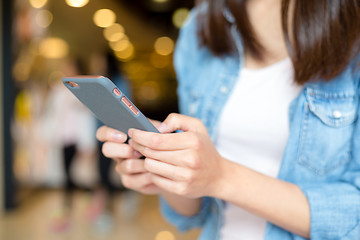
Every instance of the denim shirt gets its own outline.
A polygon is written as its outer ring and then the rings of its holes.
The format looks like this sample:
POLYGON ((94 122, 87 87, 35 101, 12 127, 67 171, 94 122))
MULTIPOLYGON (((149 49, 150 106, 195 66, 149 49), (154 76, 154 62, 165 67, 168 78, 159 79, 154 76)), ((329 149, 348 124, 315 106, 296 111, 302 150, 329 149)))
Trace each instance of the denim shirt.
MULTIPOLYGON (((321 81, 305 83, 301 92, 295 100, 291 103, 289 111, 290 132, 284 153, 278 178, 299 186, 307 198, 310 206, 311 224, 310 238, 315 240, 334 239, 360 239, 360 151, 359 90, 360 74, 358 62, 354 60, 340 75, 328 82, 321 81)), ((194 11, 181 30, 177 44, 174 61, 178 80, 178 94, 181 113, 201 119, 213 140, 215 139, 218 121, 227 100, 237 80, 239 71, 243 64, 243 53, 241 39, 234 26, 231 30, 239 51, 239 55, 220 57, 216 57, 206 47, 199 47, 196 26, 196 13, 194 11)), ((222 225, 224 204, 222 200, 204 196, 201 209, 195 216, 187 217, 180 215, 169 206, 163 198, 160 199, 162 214, 181 231, 197 227, 203 228, 199 239, 205 240, 218 239, 222 225)), ((305 239, 268 222, 264 238, 270 240, 305 239)))

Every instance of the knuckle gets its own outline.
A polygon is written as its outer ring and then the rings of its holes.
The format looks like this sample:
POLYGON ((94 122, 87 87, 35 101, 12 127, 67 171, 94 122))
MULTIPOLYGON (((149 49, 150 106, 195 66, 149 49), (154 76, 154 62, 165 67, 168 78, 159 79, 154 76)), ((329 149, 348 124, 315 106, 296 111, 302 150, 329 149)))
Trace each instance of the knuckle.
POLYGON ((146 156, 150 155, 152 151, 150 151, 152 150, 146 147, 143 149, 143 153, 145 157, 146 156))
POLYGON ((133 153, 133 149, 128 145, 122 145, 124 153, 124 157, 123 155, 124 158, 128 158, 132 157, 133 153))
POLYGON ((162 142, 162 138, 160 134, 155 134, 157 135, 154 135, 151 142, 150 143, 150 147, 152 148, 156 148, 161 145, 163 141, 162 142))
POLYGON ((190 184, 194 182, 196 176, 195 175, 193 172, 190 172, 186 175, 188 175, 187 178, 187 182, 190 184))
POLYGON ((173 120, 177 118, 178 114, 174 113, 170 113, 168 116, 168 119, 173 120))
POLYGON ((141 185, 141 188, 144 188, 150 184, 151 184, 151 178, 149 174, 144 174, 143 179, 143 181, 141 185))
POLYGON ((111 147, 109 142, 105 142, 102 147, 102 152, 104 156, 110 158, 111 156, 111 147))
POLYGON ((176 191, 176 194, 183 196, 187 195, 188 194, 188 190, 187 185, 182 183, 183 184, 178 184, 175 191, 176 191))
POLYGON ((201 139, 197 136, 195 136, 193 140, 194 148, 197 150, 201 148, 202 147, 202 143, 201 139))
POLYGON ((192 171, 188 171, 184 173, 183 172, 182 179, 183 181, 189 184, 190 184, 194 181, 195 177, 194 173, 192 171))
POLYGON ((189 141, 191 145, 194 149, 196 149, 200 148, 201 144, 201 141, 199 137, 196 133, 193 132, 189 132, 189 141))
POLYGON ((147 171, 151 171, 151 164, 150 164, 148 159, 146 158, 144 162, 144 167, 147 171))
POLYGON ((167 122, 171 125, 175 124, 176 126, 175 122, 176 123, 178 119, 178 114, 176 113, 170 113, 167 118, 166 121, 167 122))
POLYGON ((125 169, 124 169, 126 173, 130 173, 134 172, 134 163, 131 161, 126 161, 125 164, 125 169))
POLYGON ((202 121, 199 119, 197 118, 194 120, 196 125, 199 126, 203 125, 202 124, 202 121))
POLYGON ((197 153, 193 151, 189 154, 189 156, 186 161, 187 164, 190 168, 195 169, 199 168, 200 166, 200 159, 197 153))

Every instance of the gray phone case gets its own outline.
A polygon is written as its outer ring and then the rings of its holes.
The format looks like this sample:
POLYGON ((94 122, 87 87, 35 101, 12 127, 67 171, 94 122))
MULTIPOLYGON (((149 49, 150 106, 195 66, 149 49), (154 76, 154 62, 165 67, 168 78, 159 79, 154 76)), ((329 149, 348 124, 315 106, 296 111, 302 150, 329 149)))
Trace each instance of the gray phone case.
POLYGON ((65 86, 85 105, 92 111, 99 120, 109 127, 116 129, 127 134, 129 128, 133 128, 153 132, 159 132, 153 125, 136 107, 117 87, 110 79, 102 76, 89 76, 85 75, 81 76, 65 77, 62 79, 65 86))

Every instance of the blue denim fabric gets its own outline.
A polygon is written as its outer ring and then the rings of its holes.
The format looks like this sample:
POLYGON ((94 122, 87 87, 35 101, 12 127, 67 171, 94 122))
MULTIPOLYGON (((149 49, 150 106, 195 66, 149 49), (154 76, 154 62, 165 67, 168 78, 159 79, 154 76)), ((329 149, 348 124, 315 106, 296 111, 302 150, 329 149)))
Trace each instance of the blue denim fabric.
MULTIPOLYGON (((360 239, 360 126, 359 117, 360 71, 356 66, 359 61, 354 61, 344 72, 329 82, 320 81, 307 83, 297 98, 291 103, 289 112, 290 126, 290 133, 284 154, 278 178, 299 185, 309 201, 311 213, 311 239, 360 239)), ((234 27, 232 33, 239 51, 239 55, 227 56, 221 58, 213 56, 207 48, 199 46, 196 34, 196 13, 192 11, 192 15, 182 29, 177 43, 175 55, 175 64, 178 80, 178 91, 181 113, 201 119, 213 140, 216 136, 218 119, 237 79, 239 71, 243 62, 243 55, 241 39, 234 27)), ((205 240, 218 239, 222 223, 223 201, 205 196, 202 207, 198 214, 190 218, 179 215, 161 198, 161 205, 162 211, 165 217, 182 231, 195 227, 203 227, 200 239, 205 240)), ((268 222, 264 238, 269 240, 304 239, 268 222)))

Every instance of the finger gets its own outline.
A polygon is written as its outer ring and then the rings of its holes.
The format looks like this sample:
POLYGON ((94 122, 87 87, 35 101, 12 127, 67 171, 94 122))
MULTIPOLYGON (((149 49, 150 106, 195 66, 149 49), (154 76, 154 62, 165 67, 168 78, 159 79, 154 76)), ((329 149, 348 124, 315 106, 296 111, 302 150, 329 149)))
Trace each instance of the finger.
POLYGON ((198 145, 198 140, 195 134, 191 132, 171 133, 160 134, 160 133, 149 132, 136 129, 129 129, 129 135, 132 139, 132 141, 149 148, 156 150, 180 150, 192 147, 198 145))
POLYGON ((160 132, 173 132, 177 130, 181 130, 185 132, 191 131, 189 132, 207 132, 207 131, 204 125, 201 121, 201 120, 196 118, 183 115, 174 113, 172 113, 168 115, 168 116, 164 121, 159 127, 160 132))
POLYGON ((124 159, 129 158, 138 158, 142 155, 141 154, 133 149, 130 145, 126 144, 110 142, 105 142, 102 147, 102 151, 104 155, 105 156, 109 158, 120 158, 124 159))
POLYGON ((127 139, 127 135, 124 133, 108 127, 107 126, 103 126, 99 128, 96 133, 96 137, 99 141, 103 142, 107 141, 111 141, 115 142, 124 143, 127 139))
POLYGON ((161 124, 161 122, 157 120, 149 119, 148 120, 158 129, 161 124))
POLYGON ((146 170, 152 173, 163 177, 169 179, 176 181, 183 181, 188 180, 191 176, 190 171, 186 168, 181 167, 173 165, 159 161, 149 158, 146 158, 145 161, 144 166, 146 170))
POLYGON ((144 164, 144 160, 138 159, 125 159, 127 160, 120 161, 116 166, 116 171, 120 174, 135 174, 148 172, 145 167, 144 164))
POLYGON ((182 194, 183 191, 182 190, 181 183, 177 182, 172 180, 155 174, 151 174, 150 176, 151 182, 163 190, 167 191, 168 192, 178 194, 182 194))
POLYGON ((122 184, 126 187, 129 188, 136 190, 140 190, 146 186, 152 184, 151 177, 149 173, 142 173, 138 174, 133 174, 129 175, 125 174, 121 175, 122 184))
POLYGON ((190 155, 188 150, 176 150, 168 151, 154 150, 143 146, 134 142, 131 142, 131 146, 137 151, 145 157, 155 159, 159 161, 177 166, 188 167, 193 167, 191 160, 192 159, 190 155))
POLYGON ((141 189, 141 191, 142 193, 147 194, 157 194, 161 192, 159 191, 161 191, 159 187, 154 184, 150 184, 145 186, 141 189))

